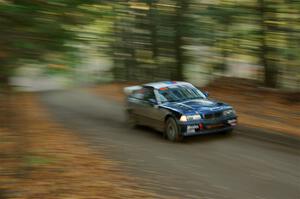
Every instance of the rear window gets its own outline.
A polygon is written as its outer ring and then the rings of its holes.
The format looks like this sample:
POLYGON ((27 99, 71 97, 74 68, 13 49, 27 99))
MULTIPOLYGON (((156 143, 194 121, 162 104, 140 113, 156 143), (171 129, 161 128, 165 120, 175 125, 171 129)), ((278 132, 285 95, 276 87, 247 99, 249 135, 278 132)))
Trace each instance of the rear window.
POLYGON ((151 88, 145 87, 147 88, 143 88, 135 91, 130 95, 130 97, 138 99, 143 100, 155 99, 155 94, 154 96, 153 88, 151 88))
POLYGON ((144 89, 143 88, 138 90, 137 90, 133 92, 130 96, 130 97, 142 100, 144 97, 144 89))

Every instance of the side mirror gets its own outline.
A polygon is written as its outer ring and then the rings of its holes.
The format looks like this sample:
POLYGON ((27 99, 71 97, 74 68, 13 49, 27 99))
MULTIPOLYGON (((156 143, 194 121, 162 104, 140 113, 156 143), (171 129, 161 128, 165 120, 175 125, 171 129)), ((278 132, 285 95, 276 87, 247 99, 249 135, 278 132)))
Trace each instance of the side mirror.
POLYGON ((209 93, 206 91, 204 91, 203 94, 207 97, 209 97, 209 93))

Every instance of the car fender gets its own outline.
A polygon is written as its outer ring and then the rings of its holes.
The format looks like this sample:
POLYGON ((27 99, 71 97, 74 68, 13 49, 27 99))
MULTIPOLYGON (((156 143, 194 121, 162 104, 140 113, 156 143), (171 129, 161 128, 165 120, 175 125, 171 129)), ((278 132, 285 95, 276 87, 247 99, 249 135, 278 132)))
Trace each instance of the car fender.
POLYGON ((180 120, 179 119, 182 114, 181 112, 175 109, 169 107, 163 106, 159 106, 165 110, 165 122, 167 118, 167 117, 171 116, 175 118, 176 120, 180 120))

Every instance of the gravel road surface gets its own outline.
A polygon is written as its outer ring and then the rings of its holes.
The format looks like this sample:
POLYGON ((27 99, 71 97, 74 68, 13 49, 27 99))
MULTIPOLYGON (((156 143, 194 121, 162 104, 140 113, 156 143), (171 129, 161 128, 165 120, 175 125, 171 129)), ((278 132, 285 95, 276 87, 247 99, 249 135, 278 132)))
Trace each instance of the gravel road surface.
POLYGON ((144 189, 153 191, 163 196, 175 196, 182 198, 219 199, 300 199, 300 151, 297 149, 241 135, 236 131, 231 135, 206 135, 185 139, 183 143, 172 143, 163 139, 159 132, 143 127, 132 129, 126 127, 122 105, 81 90, 72 90, 70 91, 54 91, 42 93, 41 100, 46 106, 55 120, 79 135, 89 143, 91 147, 104 153, 107 157, 119 162, 121 169, 135 177, 144 189))

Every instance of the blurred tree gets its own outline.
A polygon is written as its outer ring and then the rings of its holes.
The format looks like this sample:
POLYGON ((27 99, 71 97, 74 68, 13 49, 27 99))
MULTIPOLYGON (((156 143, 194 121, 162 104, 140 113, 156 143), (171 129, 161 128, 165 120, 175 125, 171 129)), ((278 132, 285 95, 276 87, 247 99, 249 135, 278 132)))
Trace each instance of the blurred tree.
POLYGON ((274 10, 271 10, 267 3, 267 1, 263 0, 258 0, 258 9, 260 13, 260 25, 261 31, 260 35, 261 39, 260 56, 261 62, 264 67, 264 81, 266 86, 272 87, 276 87, 277 81, 277 73, 278 71, 276 63, 274 60, 275 58, 273 53, 271 52, 275 50, 274 46, 269 45, 267 41, 267 37, 270 36, 269 33, 270 30, 275 29, 275 26, 268 22, 275 22, 276 18, 277 17, 273 15, 276 13, 274 10))
POLYGON ((139 1, 131 1, 128 3, 120 2, 115 4, 116 18, 114 32, 115 40, 114 45, 114 54, 115 66, 113 70, 116 79, 122 79, 138 81, 151 81, 157 79, 172 79, 183 80, 183 70, 185 61, 184 50, 184 39, 187 35, 186 26, 192 23, 187 21, 187 15, 189 1, 178 0, 173 2, 162 0, 141 0, 139 1))
POLYGON ((230 1, 222 1, 216 5, 212 4, 207 7, 206 11, 202 13, 202 15, 204 14, 211 17, 214 22, 215 25, 213 26, 215 30, 214 33, 216 34, 214 37, 215 40, 214 45, 219 48, 220 48, 221 54, 221 59, 220 63, 216 66, 216 69, 223 72, 227 70, 227 65, 229 54, 231 50, 233 49, 229 46, 233 39, 232 34, 231 27, 234 22, 234 17, 237 17, 239 14, 239 9, 235 7, 235 2, 229 0, 230 1))
POLYGON ((184 33, 185 23, 189 23, 186 16, 188 8, 190 1, 188 0, 178 0, 176 5, 177 7, 176 11, 175 24, 175 51, 176 67, 176 71, 175 76, 171 79, 179 80, 183 80, 184 78, 183 74, 184 68, 185 59, 183 47, 184 46, 184 42, 183 40, 186 35, 184 33))
POLYGON ((0 5, 0 47, 0 84, 7 84, 8 79, 16 68, 25 60, 49 61, 49 55, 57 54, 66 56, 74 59, 73 51, 81 46, 76 44, 82 41, 88 45, 97 46, 100 51, 113 59, 114 65, 112 70, 115 80, 150 81, 165 79, 185 80, 185 67, 194 59, 193 67, 197 67, 201 64, 208 69, 212 68, 225 73, 234 60, 248 62, 254 65, 261 65, 264 69, 264 82, 266 86, 275 87, 284 80, 281 75, 299 71, 300 50, 300 2, 296 0, 279 0, 275 2, 271 0, 246 0, 242 1, 230 0, 207 1, 193 0, 121 0, 117 1, 97 0, 54 0, 50 1, 40 0, 1 0, 0 5), (198 50, 202 52, 190 52, 198 50))
POLYGON ((288 70, 294 70, 292 65, 294 65, 297 61, 299 64, 299 59, 300 45, 297 45, 297 36, 299 39, 299 17, 300 19, 299 10, 297 12, 295 8, 299 7, 299 1, 278 1, 276 2, 268 0, 258 0, 258 9, 260 13, 260 36, 261 40, 260 51, 260 58, 261 62, 264 67, 264 84, 269 87, 278 87, 278 83, 283 80, 278 76, 282 76, 285 68, 288 68, 288 70))
POLYGON ((91 14, 96 14, 92 12, 82 9, 81 5, 89 3, 94 3, 94 1, 87 2, 79 0, 60 0, 46 1, 38 0, 34 1, 30 0, 2 0, 0 3, 0 47, 0 62, 1 66, 0 71, 0 85, 7 85, 8 79, 13 73, 14 69, 18 67, 22 63, 17 63, 23 59, 40 61, 45 59, 48 54, 62 52, 70 51, 75 48, 65 45, 66 41, 74 39, 76 34, 69 28, 66 27, 69 25, 80 24, 88 22, 93 19, 91 14))

